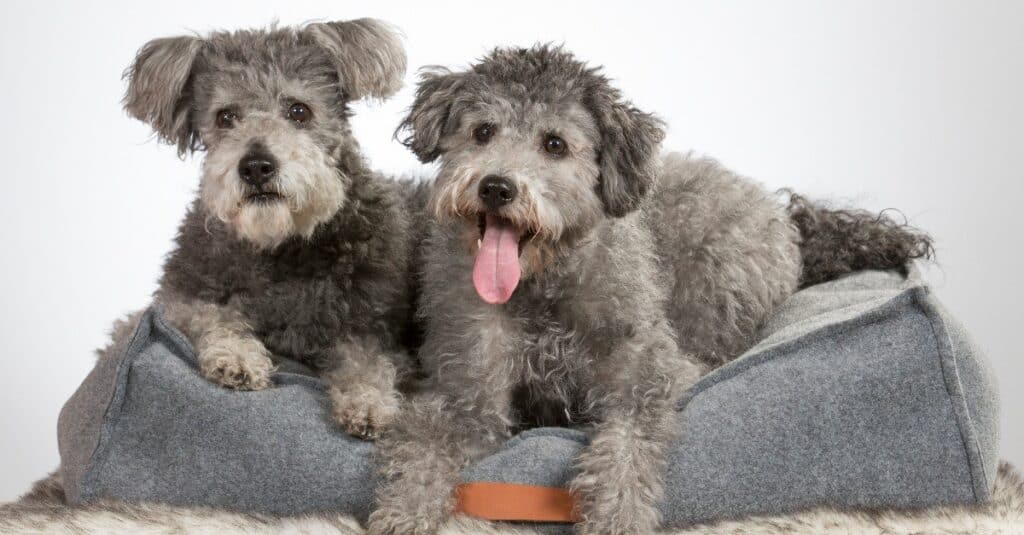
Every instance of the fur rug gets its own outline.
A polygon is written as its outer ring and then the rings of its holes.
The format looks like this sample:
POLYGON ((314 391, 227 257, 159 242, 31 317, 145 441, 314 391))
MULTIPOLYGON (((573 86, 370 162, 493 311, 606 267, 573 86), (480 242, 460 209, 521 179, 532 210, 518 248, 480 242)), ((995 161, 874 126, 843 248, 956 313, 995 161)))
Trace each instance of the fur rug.
MULTIPOLYGON (((190 533, 220 535, 230 533, 255 534, 316 534, 361 535, 365 532, 356 521, 344 515, 319 514, 285 518, 243 514, 201 507, 177 507, 153 504, 132 505, 112 502, 94 504, 83 507, 69 507, 63 504, 63 494, 59 482, 53 476, 36 484, 31 491, 18 502, 0 506, 0 534, 39 533, 68 534, 119 532, 141 534, 190 533)), ((846 511, 824 508, 791 514, 725 521, 669 532, 673 535, 725 534, 730 535, 821 534, 983 534, 1024 533, 1024 482, 1013 467, 1005 463, 1000 466, 992 503, 982 506, 947 506, 914 511, 846 511)), ((445 529, 442 535, 533 535, 534 531, 460 517, 445 529)))

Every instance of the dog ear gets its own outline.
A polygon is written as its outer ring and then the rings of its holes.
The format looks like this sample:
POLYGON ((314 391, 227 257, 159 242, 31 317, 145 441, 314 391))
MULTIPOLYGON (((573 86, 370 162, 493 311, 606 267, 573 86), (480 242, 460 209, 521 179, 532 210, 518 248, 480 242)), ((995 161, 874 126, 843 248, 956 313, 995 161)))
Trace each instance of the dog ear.
POLYGON ((199 144, 198 135, 192 127, 190 116, 191 103, 189 86, 195 59, 205 43, 197 37, 183 36, 156 39, 149 42, 140 49, 133 63, 124 73, 123 77, 129 82, 122 104, 129 115, 150 125, 162 141, 177 145, 179 155, 183 155, 189 150, 195 150, 199 144))
POLYGON ((590 109, 597 121, 601 140, 599 150, 599 193, 608 216, 621 217, 637 209, 654 183, 659 149, 665 134, 663 122, 654 115, 640 111, 627 102, 619 101, 617 93, 597 97, 590 109))
POLYGON ((456 96, 463 88, 466 75, 462 73, 456 73, 444 68, 438 67, 422 71, 413 104, 407 115, 402 121, 396 131, 396 138, 403 131, 408 133, 401 139, 401 143, 412 150, 423 163, 431 162, 440 156, 439 143, 451 125, 452 109, 456 101, 456 96))
POLYGON ((406 70, 406 54, 398 32, 386 23, 375 19, 364 18, 356 20, 309 24, 305 29, 319 45, 330 54, 339 77, 339 83, 348 98, 356 100, 366 97, 385 98, 400 90, 406 70))

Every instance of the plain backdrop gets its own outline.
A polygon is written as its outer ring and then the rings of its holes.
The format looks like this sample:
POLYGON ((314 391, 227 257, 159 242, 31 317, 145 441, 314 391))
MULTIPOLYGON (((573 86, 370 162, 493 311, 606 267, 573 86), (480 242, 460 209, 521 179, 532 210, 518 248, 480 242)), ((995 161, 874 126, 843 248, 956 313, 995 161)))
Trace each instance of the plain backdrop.
POLYGON ((410 101, 417 66, 463 66, 496 45, 560 42, 607 72, 640 108, 657 112, 671 126, 666 148, 707 154, 772 188, 789 187, 812 196, 877 210, 894 207, 937 238, 939 265, 926 271, 940 298, 964 321, 994 363, 1002 385, 1003 457, 1024 464, 1024 385, 1020 355, 1022 286, 1021 209, 1024 193, 1024 3, 1016 2, 746 2, 497 2, 265 1, 225 2, 176 0, 156 3, 6 2, 0 8, 0 194, 0 341, 0 502, 13 499, 58 464, 55 426, 60 407, 92 367, 94 349, 103 345, 111 322, 121 314, 146 305, 180 219, 196 188, 201 154, 181 162, 172 148, 155 143, 146 127, 121 111, 122 72, 141 45, 151 38, 191 32, 371 16, 388 20, 405 31, 410 66, 405 89, 386 103, 356 106, 355 131, 374 167, 393 173, 429 173, 391 135, 410 101))

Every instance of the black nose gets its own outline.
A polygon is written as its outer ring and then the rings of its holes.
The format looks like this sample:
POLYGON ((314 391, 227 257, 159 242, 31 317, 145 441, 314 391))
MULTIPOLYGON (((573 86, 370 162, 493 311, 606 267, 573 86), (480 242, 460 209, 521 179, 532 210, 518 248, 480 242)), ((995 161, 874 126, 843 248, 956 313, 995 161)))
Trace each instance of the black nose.
POLYGON ((491 175, 484 178, 479 187, 479 196, 488 208, 494 210, 512 202, 516 198, 517 190, 515 184, 508 179, 503 177, 491 175))
POLYGON ((265 152, 251 152, 242 158, 239 164, 238 171, 240 176, 243 181, 252 186, 257 187, 261 186, 271 180, 275 175, 277 171, 277 165, 274 158, 265 152))

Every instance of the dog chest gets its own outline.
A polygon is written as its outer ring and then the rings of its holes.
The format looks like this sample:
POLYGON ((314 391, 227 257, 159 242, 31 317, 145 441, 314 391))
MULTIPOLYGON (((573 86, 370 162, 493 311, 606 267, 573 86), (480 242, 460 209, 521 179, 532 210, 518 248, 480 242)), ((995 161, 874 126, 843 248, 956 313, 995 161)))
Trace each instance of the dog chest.
POLYGON ((592 358, 583 333, 552 310, 549 310, 520 324, 524 327, 520 345, 519 382, 514 392, 514 402, 523 425, 563 425, 581 420, 580 395, 590 382, 592 358))
POLYGON ((387 345, 393 342, 395 332, 401 323, 404 288, 400 281, 385 286, 351 260, 350 255, 331 259, 320 257, 309 263, 293 262, 267 265, 266 276, 249 287, 236 293, 232 300, 234 305, 248 317, 267 347, 276 354, 302 360, 317 367, 330 366, 328 351, 338 340, 350 335, 371 334, 387 345))

